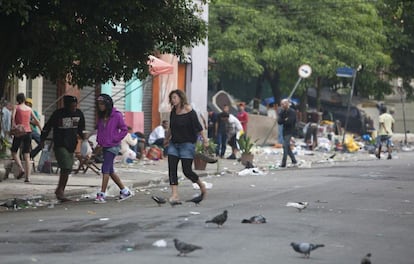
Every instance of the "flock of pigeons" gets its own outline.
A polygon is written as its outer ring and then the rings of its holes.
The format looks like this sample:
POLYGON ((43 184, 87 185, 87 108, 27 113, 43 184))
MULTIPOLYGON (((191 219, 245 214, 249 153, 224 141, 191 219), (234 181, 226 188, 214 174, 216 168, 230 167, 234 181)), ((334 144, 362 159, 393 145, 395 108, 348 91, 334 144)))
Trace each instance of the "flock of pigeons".
MULTIPOLYGON (((316 244, 304 242, 291 242, 290 245, 294 251, 301 254, 306 258, 310 258, 310 253, 320 247, 324 247, 324 244, 316 244)), ((202 249, 202 247, 194 244, 186 243, 175 238, 174 243, 175 247, 179 253, 178 252, 178 256, 183 256, 196 250, 202 249)), ((216 224, 220 229, 227 220, 228 216, 228 211, 224 210, 222 213, 216 216, 209 220, 205 221, 206 224, 211 223, 216 224)), ((307 202, 288 202, 285 206, 296 208, 300 212, 308 207, 309 203, 307 202)), ((249 219, 243 219, 241 223, 266 223, 266 220, 263 216, 259 215, 258 216, 254 216, 249 219)), ((197 207, 203 199, 202 194, 186 201, 187 202, 193 202, 197 207)), ((166 199, 158 196, 152 196, 152 199, 160 206, 168 201, 166 199)), ((361 264, 371 264, 371 253, 369 253, 361 259, 361 264)), ((175 206, 176 204, 169 203, 172 205, 170 206, 175 206)))

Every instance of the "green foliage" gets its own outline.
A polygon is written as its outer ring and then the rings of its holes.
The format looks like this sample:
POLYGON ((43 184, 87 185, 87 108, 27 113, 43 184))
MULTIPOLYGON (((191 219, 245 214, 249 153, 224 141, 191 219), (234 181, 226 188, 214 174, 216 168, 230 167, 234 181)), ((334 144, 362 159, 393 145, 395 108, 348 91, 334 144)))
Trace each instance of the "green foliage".
MULTIPOLYGON (((289 0, 267 1, 253 0, 241 2, 234 0, 218 0, 210 5, 209 36, 209 47, 210 55, 216 62, 209 75, 213 78, 209 79, 219 84, 221 76, 248 81, 256 78, 270 84, 274 95, 288 94, 298 78, 297 70, 300 65, 306 63, 312 66, 313 72, 307 83, 316 83, 317 78, 328 79, 332 82, 341 83, 341 79, 336 77, 336 68, 346 66, 355 68, 360 64, 364 64, 364 72, 358 75, 358 78, 377 78, 374 82, 364 82, 364 86, 359 88, 362 94, 373 95, 378 95, 379 72, 384 71, 391 63, 391 58, 386 46, 386 29, 382 19, 378 14, 377 3, 369 1, 353 1, 319 0, 310 1, 302 0, 289 0), (280 82, 285 85, 280 88, 280 82)), ((302 84, 297 91, 297 95, 303 94, 306 88, 302 84)), ((384 87, 380 93, 390 92, 389 88, 384 87)))
POLYGON ((414 1, 409 1, 382 0, 384 1, 379 1, 378 6, 379 12, 384 22, 388 42, 387 46, 391 54, 393 60, 392 64, 387 73, 393 77, 401 77, 403 80, 403 87, 408 98, 414 99, 414 87, 410 86, 411 81, 414 77, 414 51, 412 47, 414 46, 414 1))
POLYGON ((11 147, 11 143, 5 138, 4 137, 0 137, 0 158, 5 159, 3 158, 8 158, 8 155, 6 154, 6 150, 10 148, 11 147))
POLYGON ((102 0, 41 1, 19 0, 0 0, 0 32, 2 41, 0 43, 1 56, 0 61, 0 87, 8 76, 14 75, 21 77, 25 75, 32 78, 41 75, 53 81, 66 77, 67 73, 71 73, 71 81, 81 86, 99 83, 104 83, 113 78, 127 80, 133 77, 135 68, 139 78, 145 77, 148 71, 147 62, 149 54, 153 54, 156 49, 163 53, 172 53, 178 55, 183 53, 183 47, 190 47, 204 41, 207 33, 207 24, 199 15, 201 6, 192 0, 156 1, 134 0, 124 0, 120 1, 102 0))
POLYGON ((195 150, 196 154, 209 154, 211 155, 215 153, 216 148, 217 144, 215 144, 213 140, 209 140, 208 144, 209 143, 208 147, 205 147, 202 141, 197 141, 195 146, 195 150))
POLYGON ((251 154, 252 148, 254 147, 257 140, 253 142, 251 138, 252 137, 250 137, 246 135, 242 135, 239 139, 238 141, 239 147, 241 153, 251 154))

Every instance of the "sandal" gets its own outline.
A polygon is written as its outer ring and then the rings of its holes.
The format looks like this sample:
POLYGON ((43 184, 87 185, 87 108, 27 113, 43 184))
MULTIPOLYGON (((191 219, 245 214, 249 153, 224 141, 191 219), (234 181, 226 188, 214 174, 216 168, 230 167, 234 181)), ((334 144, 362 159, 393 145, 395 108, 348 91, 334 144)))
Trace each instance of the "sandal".
POLYGON ((24 181, 25 183, 29 183, 31 181, 29 179, 25 179, 24 181))

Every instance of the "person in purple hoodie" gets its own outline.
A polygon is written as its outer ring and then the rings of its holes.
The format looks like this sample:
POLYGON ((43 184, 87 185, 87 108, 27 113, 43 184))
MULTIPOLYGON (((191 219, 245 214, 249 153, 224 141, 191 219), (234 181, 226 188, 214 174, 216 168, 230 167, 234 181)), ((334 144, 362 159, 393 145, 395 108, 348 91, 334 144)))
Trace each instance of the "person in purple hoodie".
POLYGON ((122 182, 119 176, 114 172, 114 160, 120 149, 121 142, 128 132, 128 128, 124 121, 122 113, 113 107, 113 100, 108 94, 100 94, 96 101, 98 117, 97 128, 97 143, 103 148, 103 157, 102 172, 103 176, 102 181, 101 191, 97 193, 95 203, 106 203, 106 191, 110 177, 114 181, 121 190, 119 199, 122 200, 132 197, 132 193, 122 182))

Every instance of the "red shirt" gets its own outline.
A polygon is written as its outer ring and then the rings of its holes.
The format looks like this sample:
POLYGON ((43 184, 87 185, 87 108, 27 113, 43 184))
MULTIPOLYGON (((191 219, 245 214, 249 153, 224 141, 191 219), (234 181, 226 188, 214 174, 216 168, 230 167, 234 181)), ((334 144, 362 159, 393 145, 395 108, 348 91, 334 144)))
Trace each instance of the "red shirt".
POLYGON ((244 132, 248 131, 247 130, 248 117, 248 113, 246 111, 242 111, 237 114, 237 117, 242 125, 244 132))
POLYGON ((26 132, 31 132, 30 119, 32 110, 30 108, 26 109, 24 109, 18 105, 16 106, 15 119, 15 124, 18 125, 20 124, 24 126, 25 133, 26 132))

